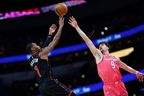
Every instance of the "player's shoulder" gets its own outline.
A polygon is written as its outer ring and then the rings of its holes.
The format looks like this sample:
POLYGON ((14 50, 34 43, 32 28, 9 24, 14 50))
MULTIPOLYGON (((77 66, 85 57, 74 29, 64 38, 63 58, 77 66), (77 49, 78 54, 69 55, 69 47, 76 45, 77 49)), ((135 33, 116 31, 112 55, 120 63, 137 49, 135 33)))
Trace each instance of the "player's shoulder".
POLYGON ((112 56, 115 58, 120 60, 121 59, 117 56, 112 56))

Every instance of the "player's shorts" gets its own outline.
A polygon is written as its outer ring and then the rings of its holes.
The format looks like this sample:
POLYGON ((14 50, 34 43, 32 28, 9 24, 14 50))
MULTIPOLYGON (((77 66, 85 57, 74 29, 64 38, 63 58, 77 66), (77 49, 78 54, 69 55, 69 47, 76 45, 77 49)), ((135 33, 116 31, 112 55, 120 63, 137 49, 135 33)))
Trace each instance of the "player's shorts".
POLYGON ((74 91, 71 90, 67 87, 61 83, 56 79, 51 80, 47 79, 46 79, 40 84, 39 89, 42 95, 43 96, 79 96, 72 92, 74 91))
POLYGON ((128 96, 128 93, 123 82, 121 81, 115 81, 117 82, 109 83, 104 83, 104 88, 103 86, 104 92, 104 96, 128 96))

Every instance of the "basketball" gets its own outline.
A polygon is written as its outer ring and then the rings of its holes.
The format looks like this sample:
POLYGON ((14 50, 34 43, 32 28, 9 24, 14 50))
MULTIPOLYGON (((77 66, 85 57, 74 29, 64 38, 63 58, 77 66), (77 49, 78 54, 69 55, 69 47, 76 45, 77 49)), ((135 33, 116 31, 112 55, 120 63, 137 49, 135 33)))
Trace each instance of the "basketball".
POLYGON ((68 11, 68 6, 67 8, 66 4, 62 3, 58 3, 55 7, 55 12, 57 15, 62 17, 62 16, 66 15, 68 11))

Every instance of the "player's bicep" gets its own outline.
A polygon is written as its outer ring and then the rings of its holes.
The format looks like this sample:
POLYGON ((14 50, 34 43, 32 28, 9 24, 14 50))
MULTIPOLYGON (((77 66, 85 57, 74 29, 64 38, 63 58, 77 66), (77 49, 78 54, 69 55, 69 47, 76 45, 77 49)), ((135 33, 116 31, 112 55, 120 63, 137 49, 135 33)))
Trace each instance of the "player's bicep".
POLYGON ((118 66, 123 69, 126 65, 125 63, 120 60, 120 58, 115 56, 116 59, 117 57, 118 62, 118 66))
POLYGON ((125 70, 126 70, 127 66, 128 67, 125 63, 120 60, 119 67, 125 70))

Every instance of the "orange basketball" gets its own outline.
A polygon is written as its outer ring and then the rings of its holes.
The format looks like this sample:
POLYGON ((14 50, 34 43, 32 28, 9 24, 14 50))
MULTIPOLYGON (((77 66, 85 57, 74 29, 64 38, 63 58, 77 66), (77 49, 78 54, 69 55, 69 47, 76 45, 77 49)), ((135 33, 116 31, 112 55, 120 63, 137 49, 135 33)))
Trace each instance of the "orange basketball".
POLYGON ((62 16, 66 15, 68 11, 68 6, 67 8, 66 4, 62 3, 58 3, 55 7, 55 12, 58 16, 62 16))

